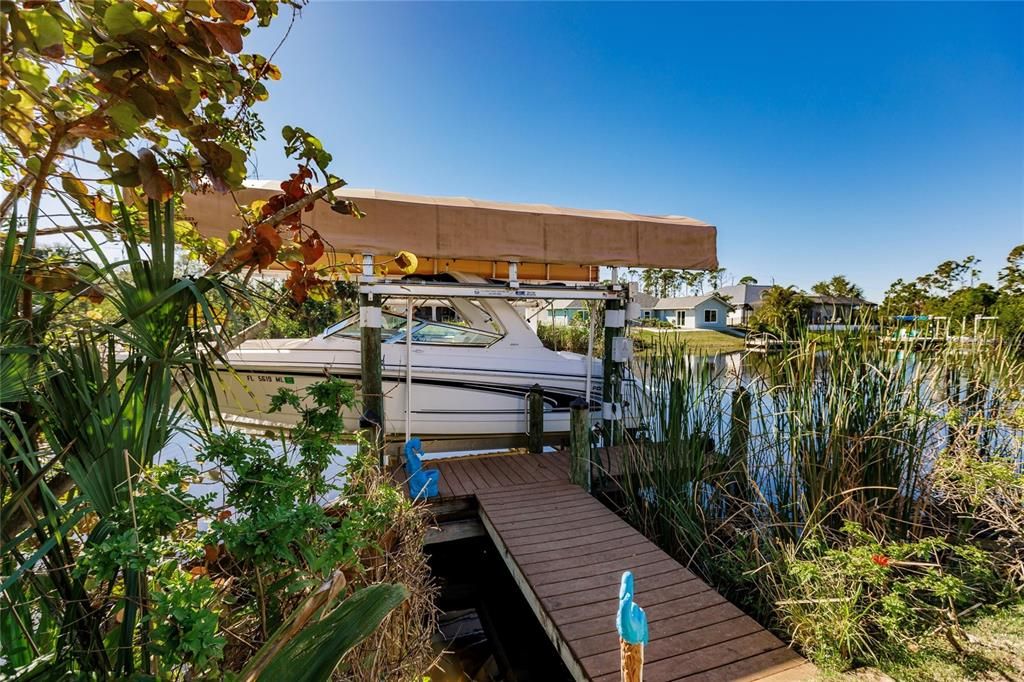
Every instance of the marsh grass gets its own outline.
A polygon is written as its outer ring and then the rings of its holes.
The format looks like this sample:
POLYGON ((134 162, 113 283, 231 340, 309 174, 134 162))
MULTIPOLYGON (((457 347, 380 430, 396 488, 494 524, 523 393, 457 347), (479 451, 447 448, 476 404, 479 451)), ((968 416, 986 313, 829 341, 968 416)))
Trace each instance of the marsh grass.
MULTIPOLYGON (((936 461, 953 453, 983 461, 1020 462, 1022 364, 1009 349, 993 346, 966 353, 954 348, 922 355, 881 347, 868 335, 837 334, 829 339, 804 337, 794 349, 774 357, 742 357, 742 368, 731 359, 694 357, 686 346, 669 339, 638 360, 634 370, 646 389, 634 399, 648 429, 629 443, 622 489, 627 517, 638 527, 752 613, 810 650, 824 638, 848 642, 821 649, 821 662, 838 669, 872 657, 884 639, 877 625, 889 616, 869 613, 861 599, 840 594, 826 600, 824 589, 860 590, 874 579, 869 569, 851 571, 869 546, 879 551, 934 552, 923 575, 890 574, 878 595, 905 590, 908 601, 931 614, 936 595, 918 588, 925 577, 934 582, 959 569, 953 558, 961 544, 976 541, 964 533, 964 523, 933 490, 936 461), (846 573, 801 577, 792 572, 807 562, 824 567, 826 556, 846 573), (950 545, 937 550, 917 546, 937 538, 950 545), (849 534, 853 527, 863 530, 863 536, 849 534)), ((962 605, 941 603, 951 616, 935 616, 942 627, 962 605)), ((969 586, 979 600, 990 597, 993 590, 988 586, 969 586)))

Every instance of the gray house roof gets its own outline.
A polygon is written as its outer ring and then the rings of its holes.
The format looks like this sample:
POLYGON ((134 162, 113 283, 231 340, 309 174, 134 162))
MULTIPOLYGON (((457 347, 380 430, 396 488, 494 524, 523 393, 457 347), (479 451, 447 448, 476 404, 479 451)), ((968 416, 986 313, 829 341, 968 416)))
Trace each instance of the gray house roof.
POLYGON ((753 308, 761 305, 761 297, 764 292, 772 286, 768 285, 751 285, 744 284, 722 287, 716 292, 724 297, 728 297, 730 302, 736 307, 747 306, 753 308))
POLYGON ((704 295, 681 297, 673 297, 658 299, 654 305, 649 307, 649 309, 656 310, 691 310, 700 304, 710 299, 716 299, 728 308, 733 309, 734 306, 717 293, 713 293, 704 295))
POLYGON ((652 309, 658 300, 657 297, 642 291, 637 291, 633 297, 633 301, 639 304, 644 309, 652 309))

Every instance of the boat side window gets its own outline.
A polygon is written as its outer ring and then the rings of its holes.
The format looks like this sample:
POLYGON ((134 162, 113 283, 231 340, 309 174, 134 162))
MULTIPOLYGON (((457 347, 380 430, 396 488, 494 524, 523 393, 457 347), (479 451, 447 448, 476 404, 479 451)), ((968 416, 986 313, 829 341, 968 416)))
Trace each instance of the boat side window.
MULTIPOLYGON (((414 327, 412 331, 412 343, 452 345, 487 346, 501 339, 500 335, 461 326, 441 323, 424 323, 414 327)), ((399 343, 404 340, 404 333, 400 338, 396 338, 394 342, 399 343)))
MULTIPOLYGON (((489 346, 502 338, 501 334, 476 329, 460 324, 450 324, 421 319, 416 319, 413 326, 412 343, 427 344, 476 346, 489 346)), ((406 317, 384 312, 382 316, 381 343, 403 343, 405 339, 406 317)), ((358 339, 360 335, 359 316, 355 315, 325 329, 324 338, 341 337, 358 339)))
MULTIPOLYGON (((361 334, 358 315, 354 315, 324 330, 323 337, 328 338, 338 336, 350 338, 359 338, 361 334)), ((406 323, 405 317, 385 312, 382 315, 381 335, 383 343, 403 334, 406 323)))

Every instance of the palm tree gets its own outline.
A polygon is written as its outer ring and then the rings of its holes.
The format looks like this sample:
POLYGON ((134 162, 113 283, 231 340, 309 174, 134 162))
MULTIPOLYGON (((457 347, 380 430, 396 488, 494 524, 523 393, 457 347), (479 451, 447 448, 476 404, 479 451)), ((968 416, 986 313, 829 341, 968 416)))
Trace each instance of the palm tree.
POLYGON ((820 295, 836 297, 859 298, 863 297, 863 289, 841 274, 834 276, 828 280, 818 282, 812 286, 812 291, 820 295))
MULTIPOLYGON (((812 291, 824 297, 837 298, 848 298, 859 299, 863 297, 863 291, 861 287, 853 283, 843 275, 832 276, 830 280, 818 282, 812 286, 812 291)), ((831 317, 834 321, 838 316, 838 302, 834 300, 831 301, 832 311, 831 317)))
POLYGON ((761 304, 751 319, 751 326, 775 333, 781 336, 793 336, 802 324, 805 314, 812 304, 807 296, 792 286, 784 287, 776 285, 764 291, 761 296, 761 304))
POLYGON ((640 273, 640 282, 644 292, 651 295, 657 295, 661 269, 647 268, 640 273))
POLYGON ((712 291, 716 291, 720 288, 727 270, 724 268, 717 268, 712 270, 708 271, 707 275, 708 281, 712 291))

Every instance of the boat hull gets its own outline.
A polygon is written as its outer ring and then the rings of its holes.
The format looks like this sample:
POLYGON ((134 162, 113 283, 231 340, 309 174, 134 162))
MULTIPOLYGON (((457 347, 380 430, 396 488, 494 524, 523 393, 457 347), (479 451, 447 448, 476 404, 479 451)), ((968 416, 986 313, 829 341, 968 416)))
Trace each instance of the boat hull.
MULTIPOLYGON (((533 385, 539 385, 544 389, 545 435, 552 436, 568 434, 570 424, 570 405, 575 399, 584 397, 586 390, 586 374, 561 372, 554 366, 525 370, 477 368, 454 362, 434 367, 415 366, 412 372, 409 432, 413 435, 432 439, 477 437, 520 436, 527 431, 527 395, 533 385)), ((359 383, 360 369, 356 358, 334 358, 324 363, 264 363, 238 358, 229 366, 218 367, 216 381, 220 411, 227 420, 245 424, 294 425, 300 415, 288 406, 276 414, 268 411, 271 397, 284 387, 302 395, 309 386, 329 376, 359 383)), ((404 356, 400 362, 385 362, 383 371, 385 433, 405 435, 406 431, 406 378, 404 356)), ((600 368, 593 374, 590 404, 592 414, 600 415, 600 368)), ((346 428, 354 430, 359 427, 360 405, 344 413, 346 428)))

